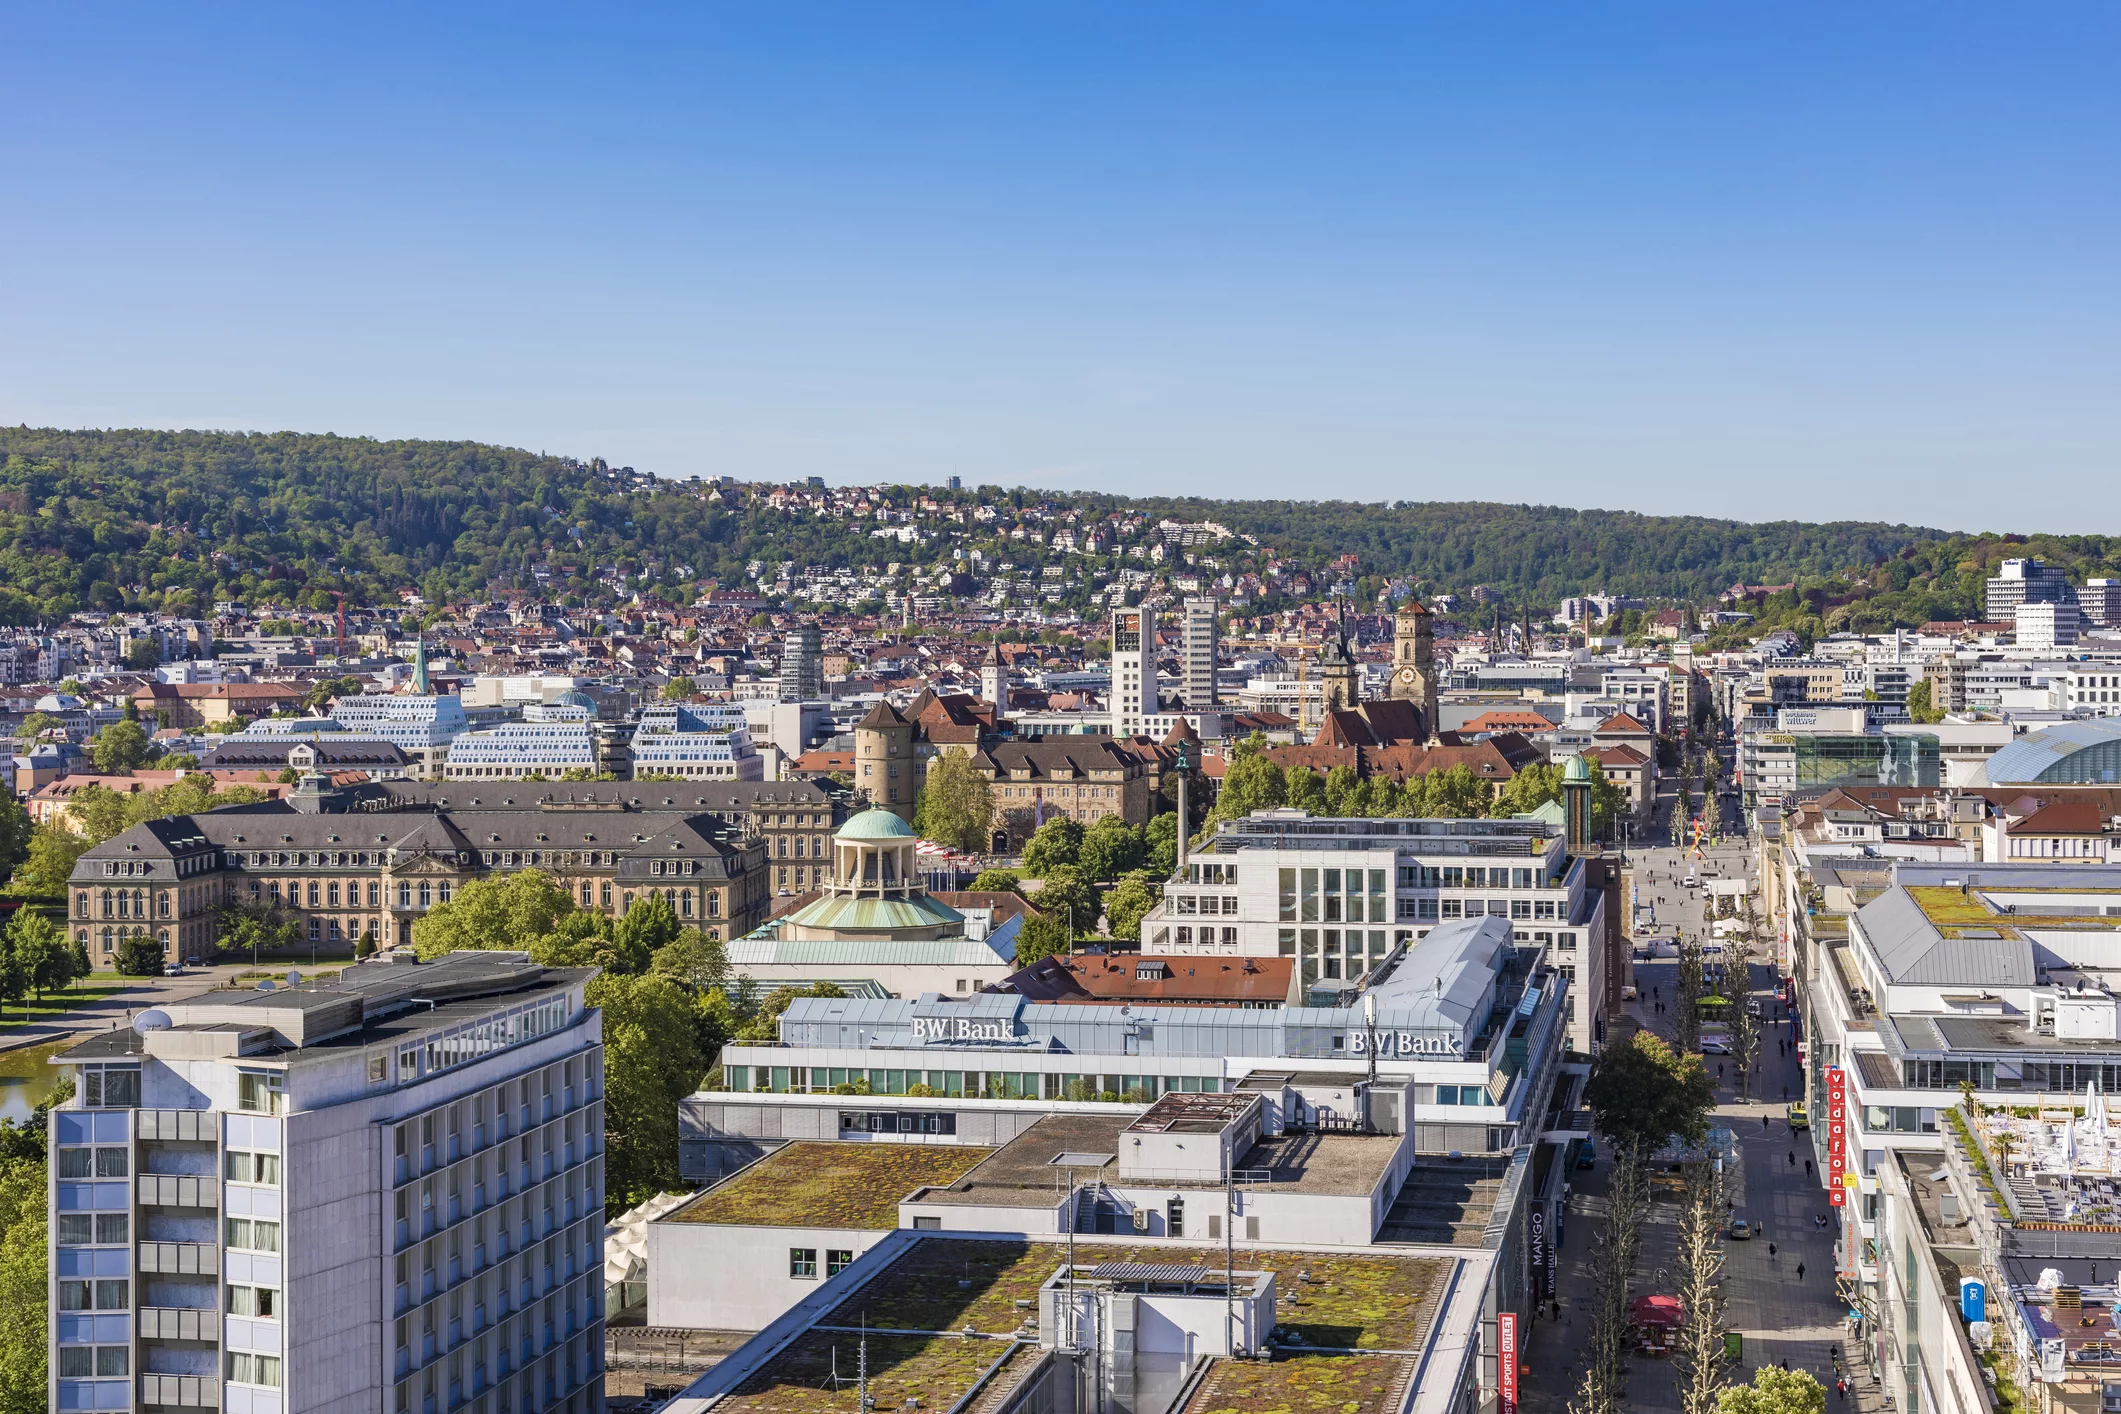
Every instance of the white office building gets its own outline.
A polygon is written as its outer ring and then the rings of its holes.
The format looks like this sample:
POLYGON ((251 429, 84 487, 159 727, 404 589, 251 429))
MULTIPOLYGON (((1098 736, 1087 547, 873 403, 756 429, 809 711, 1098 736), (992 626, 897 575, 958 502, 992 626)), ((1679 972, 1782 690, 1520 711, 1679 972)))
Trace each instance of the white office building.
POLYGON ((600 1014, 583 1004, 592 969, 544 969, 516 953, 477 952, 417 964, 408 956, 351 967, 330 983, 265 992, 206 994, 144 1013, 138 1028, 101 1033, 57 1057, 75 1081, 75 1096, 52 1114, 50 1408, 57 1410, 210 1409, 259 1414, 336 1410, 588 1413, 602 1406, 603 1071, 600 1014))
POLYGON ((439 774, 453 739, 471 728, 461 698, 453 694, 362 694, 339 698, 334 704, 332 716, 351 730, 384 738, 399 747, 415 765, 420 778, 431 779, 439 774))
POLYGON ((675 776, 689 779, 764 780, 764 762, 753 746, 744 707, 732 704, 679 705, 663 704, 646 709, 631 739, 634 777, 649 775, 675 776))
POLYGON ((2046 601, 2020 603, 2014 610, 2017 646, 2024 650, 2050 650, 2075 645, 2082 631, 2082 613, 2077 603, 2046 601))
POLYGON ((449 745, 443 777, 450 780, 517 779, 533 776, 552 778, 577 770, 596 772, 597 762, 592 721, 596 711, 584 694, 569 692, 550 704, 533 703, 524 708, 524 720, 458 735, 449 745))
POLYGON ((1108 701, 1112 732, 1119 736, 1135 735, 1147 730, 1147 718, 1158 714, 1160 707, 1156 676, 1157 652, 1154 609, 1146 607, 1114 609, 1111 624, 1111 670, 1108 701))
POLYGON ((1400 949, 1446 921, 1486 917, 1507 918, 1514 943, 1538 948, 1571 986, 1568 1024, 1572 1049, 1591 1055, 1602 1045, 1606 980, 1605 891, 1592 885, 1588 861, 1568 854, 1560 827, 1537 819, 1323 819, 1291 811, 1266 811, 1222 824, 1214 838, 1194 853, 1141 924, 1142 954, 1297 957, 1301 990, 1354 988, 1400 949))
POLYGON ((1217 674, 1219 651, 1219 602, 1214 596, 1188 597, 1184 602, 1181 674, 1181 691, 1187 708, 1196 713, 1212 711, 1220 702, 1217 674))

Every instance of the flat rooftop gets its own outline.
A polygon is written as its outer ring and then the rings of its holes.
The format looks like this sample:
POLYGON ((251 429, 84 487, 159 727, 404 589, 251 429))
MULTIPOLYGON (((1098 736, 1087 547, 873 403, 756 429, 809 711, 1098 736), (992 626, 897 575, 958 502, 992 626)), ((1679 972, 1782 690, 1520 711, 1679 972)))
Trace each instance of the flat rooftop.
MULTIPOLYGON (((2114 930, 2121 920, 2102 912, 2048 911, 2022 905, 2014 911, 1999 909, 1985 895, 1991 891, 2019 898, 2044 895, 2062 898, 2102 895, 2113 904, 2121 904, 2121 893, 2104 880, 2088 874, 2084 884, 2076 887, 2032 887, 2009 882, 2009 875, 1991 875, 1988 883, 1971 883, 1967 888, 1910 884, 1903 887, 1928 921, 1946 937, 1982 940, 1998 936, 2017 940, 2019 927, 2114 930)), ((1979 866, 1971 866, 1974 877, 1980 878, 1979 866)))
MULTIPOLYGON (((952 1205, 1049 1206, 1066 1195, 1071 1167, 1077 1181, 1124 1185, 1116 1158, 1132 1116, 1051 1115, 1045 1116, 955 1183, 941 1184, 920 1195, 920 1202, 952 1205), (1061 1157, 1102 1162, 1055 1163, 1061 1157)), ((1269 1184, 1278 1190, 1329 1195, 1367 1194, 1374 1188, 1399 1149, 1400 1136, 1302 1133, 1261 1139, 1236 1160, 1236 1169, 1254 1171, 1247 1185, 1269 1184)), ((1159 1179, 1152 1185, 1159 1188, 1221 1188, 1220 1182, 1159 1179)))
POLYGON ((886 1230, 897 1227, 899 1200, 924 1186, 952 1183, 997 1151, 986 1147, 864 1142, 801 1141, 784 1146, 660 1219, 667 1222, 886 1230))
MULTIPOLYGON (((924 1410, 948 1410, 1001 1361, 985 1388, 998 1398, 1037 1363, 1040 1352, 1024 1323, 1035 1316, 1039 1289, 1068 1258, 1065 1243, 926 1235, 877 1276, 853 1292, 715 1406, 716 1414, 807 1414, 855 1410, 856 1392, 850 1380, 834 1391, 831 1377, 851 1375, 866 1326, 870 1395, 877 1409, 899 1409, 916 1396, 924 1410), (1012 1348, 1002 1342, 1021 1333, 1030 1342, 1012 1348), (925 1333, 969 1330, 979 1338, 925 1333)), ((1384 1410, 1390 1388, 1402 1390, 1415 1361, 1396 1352, 1417 1351, 1427 1339, 1450 1263, 1437 1259, 1240 1249, 1233 1253, 1236 1271, 1274 1271, 1279 1295, 1278 1328, 1287 1347, 1344 1353, 1287 1354, 1265 1365, 1229 1361, 1210 1377, 1244 1402, 1193 1400, 1190 1411, 1318 1408, 1367 1414, 1384 1410)), ((1110 1262, 1171 1263, 1173 1248, 1078 1241, 1073 1254, 1079 1268, 1110 1262)), ((1223 1272, 1221 1248, 1204 1248, 1188 1263, 1223 1272)))
POLYGON ((1137 1133, 1220 1133, 1259 1103, 1254 1095, 1182 1092, 1173 1091, 1162 1096, 1127 1127, 1137 1133))

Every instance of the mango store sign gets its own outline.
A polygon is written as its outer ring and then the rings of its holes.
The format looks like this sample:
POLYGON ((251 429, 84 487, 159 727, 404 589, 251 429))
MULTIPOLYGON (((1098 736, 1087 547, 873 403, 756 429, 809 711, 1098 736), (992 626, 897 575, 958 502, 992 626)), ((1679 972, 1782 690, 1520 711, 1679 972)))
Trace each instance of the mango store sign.
POLYGON ((1013 1031, 1005 1023, 997 1021, 977 1021, 965 1018, 927 1018, 915 1017, 912 1022, 913 1037, 916 1041, 1015 1040, 1013 1031))
MULTIPOLYGON (((1378 1031, 1375 1035, 1379 1057, 1440 1056, 1462 1059, 1464 1050, 1463 1037, 1444 1034, 1418 1033, 1407 1031, 1378 1031)), ((1358 1029, 1348 1036, 1348 1047, 1351 1054, 1367 1054, 1370 1038, 1370 1033, 1358 1029)))

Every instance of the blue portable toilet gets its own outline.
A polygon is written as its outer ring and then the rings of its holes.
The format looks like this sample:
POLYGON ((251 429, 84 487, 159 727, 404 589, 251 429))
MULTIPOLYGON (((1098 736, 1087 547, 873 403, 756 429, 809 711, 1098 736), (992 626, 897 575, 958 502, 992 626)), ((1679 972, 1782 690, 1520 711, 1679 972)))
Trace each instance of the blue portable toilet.
POLYGON ((1966 1277, 1959 1280, 1959 1299, 1963 1319, 1970 1324, 1986 1320, 1985 1305, 1985 1284, 1979 1277, 1966 1277))

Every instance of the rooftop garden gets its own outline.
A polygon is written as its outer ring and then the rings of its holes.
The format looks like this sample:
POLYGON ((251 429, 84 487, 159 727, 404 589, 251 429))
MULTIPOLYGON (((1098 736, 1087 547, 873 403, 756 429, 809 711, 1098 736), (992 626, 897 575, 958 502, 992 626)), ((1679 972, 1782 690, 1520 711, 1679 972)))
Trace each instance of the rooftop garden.
MULTIPOLYGON (((1038 1290, 1067 1257, 1064 1245, 993 1239, 925 1239, 820 1321, 839 1330, 808 1332, 744 1385, 727 1408, 750 1414, 818 1414, 856 1407, 852 1384, 833 1390, 833 1372, 851 1381, 861 1337, 845 1328, 868 1327, 870 1389, 877 1408, 902 1407, 906 1397, 917 1394, 928 1408, 949 1408, 1007 1348, 997 1340, 900 1333, 969 1330, 986 1337, 1009 1336, 1035 1315, 1038 1290)), ((1438 1260, 1237 1250, 1239 1270, 1275 1270, 1283 1340, 1326 1350, 1410 1350, 1426 1337, 1445 1264, 1438 1260)), ((1195 1411, 1382 1410, 1399 1363, 1360 1356, 1290 1353, 1265 1366, 1236 1361, 1218 1375, 1222 1393, 1195 1411)), ((1110 1261, 1191 1262, 1218 1269, 1220 1253, 1077 1242, 1075 1257, 1079 1267, 1110 1261)))
POLYGON ((800 1142, 787 1145, 670 1215, 669 1221, 706 1223, 884 1230, 897 1226, 899 1201, 921 1186, 952 1184, 994 1151, 988 1147, 800 1142))
MULTIPOLYGON (((1958 929, 1996 929, 2013 938, 2012 925, 2022 923, 2042 927, 2089 927, 2105 929, 2113 928, 2113 919, 2099 914, 2017 914, 1993 910, 1976 888, 1963 892, 1957 887, 1931 886, 1908 886, 1908 892, 1932 924, 1955 936, 1958 929)), ((2012 886, 2009 893, 2083 893, 2081 889, 2032 889, 2012 886)))
POLYGON ((1307 1355, 1276 1359, 1270 1362, 1222 1361, 1188 1404, 1186 1414, 1328 1414, 1381 1414, 1397 1406, 1396 1396, 1404 1392, 1403 1375, 1410 1357, 1342 1356, 1307 1355))

